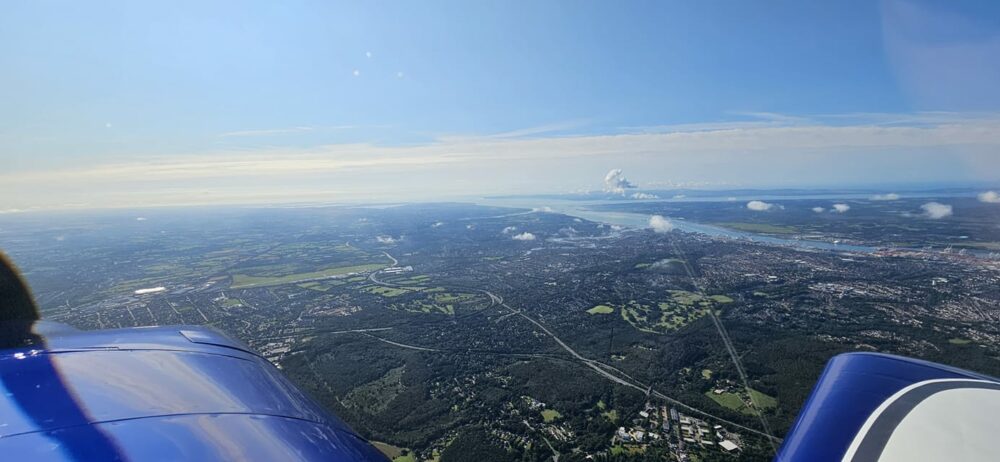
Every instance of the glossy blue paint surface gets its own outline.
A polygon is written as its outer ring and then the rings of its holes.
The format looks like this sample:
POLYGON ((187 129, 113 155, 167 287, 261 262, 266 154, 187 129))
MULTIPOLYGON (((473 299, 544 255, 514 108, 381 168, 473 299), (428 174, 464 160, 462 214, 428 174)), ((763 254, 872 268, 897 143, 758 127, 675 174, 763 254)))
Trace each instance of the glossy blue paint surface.
POLYGON ((900 390, 912 384, 926 380, 952 378, 965 378, 997 381, 997 379, 972 372, 916 359, 873 353, 850 353, 837 356, 830 360, 805 405, 800 411, 795 423, 785 439, 775 460, 785 462, 840 461, 851 442, 871 413, 888 398, 900 390))
POLYGON ((386 460, 382 455, 342 422, 326 412, 295 387, 270 364, 244 346, 212 330, 199 327, 169 327, 90 332, 57 331, 31 346, 0 351, 0 384, 4 393, 0 403, 0 454, 20 460, 386 460))

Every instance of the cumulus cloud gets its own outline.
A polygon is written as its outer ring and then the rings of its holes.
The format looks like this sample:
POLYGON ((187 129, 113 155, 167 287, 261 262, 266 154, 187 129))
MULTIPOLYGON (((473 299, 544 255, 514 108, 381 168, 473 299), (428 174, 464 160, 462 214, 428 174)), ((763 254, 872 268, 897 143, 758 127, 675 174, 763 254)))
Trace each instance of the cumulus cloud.
POLYGON ((506 226, 502 231, 503 234, 510 234, 516 231, 517 229, 517 227, 513 226, 506 226))
POLYGON ((756 211, 766 211, 770 210, 776 206, 773 204, 757 200, 754 200, 747 203, 746 206, 749 210, 756 211))
POLYGON ((430 226, 433 228, 437 228, 440 227, 444 225, 444 223, 440 221, 434 223, 430 226))
POLYGON ((953 207, 950 205, 943 204, 936 202, 929 202, 922 205, 921 207, 924 211, 924 216, 931 219, 940 219, 953 215, 953 207))
POLYGON ((633 189, 638 187, 625 178, 621 169, 611 169, 606 175, 604 181, 604 191, 624 196, 626 189, 633 189))
POLYGON ((674 226, 672 222, 668 219, 662 216, 658 215, 652 215, 650 218, 648 223, 650 228, 657 233, 665 233, 673 230, 674 226))
POLYGON ((686 198, 686 195, 682 194, 677 194, 672 197, 672 198, 676 200, 678 200, 686 198))
POLYGON ((850 206, 848 204, 840 203, 836 203, 838 204, 833 204, 833 208, 831 211, 838 213, 845 213, 850 210, 850 206))
POLYGON ((148 219, 144 217, 138 217, 137 216, 136 221, 145 221, 148 219))
POLYGON ((522 241, 532 241, 536 239, 535 235, 529 232, 523 232, 512 237, 512 239, 522 241))
POLYGON ((637 193, 633 193, 630 197, 633 199, 643 200, 646 199, 657 199, 660 197, 656 195, 648 193, 638 192, 637 193))
POLYGON ((870 200, 877 201, 892 201, 897 200, 900 198, 899 194, 893 193, 889 193, 885 194, 878 194, 871 196, 870 200))
POLYGON ((996 191, 990 190, 991 191, 986 191, 978 194, 977 197, 980 202, 989 203, 1000 203, 1000 195, 996 191))
POLYGON ((382 244, 393 244, 397 242, 398 240, 392 236, 380 235, 376 237, 377 242, 381 243, 382 244))
POLYGON ((472 230, 476 229, 476 228, 475 224, 470 224, 466 225, 466 227, 467 230, 472 230))
POLYGON ((811 210, 816 213, 822 213, 826 210, 825 209, 824 207, 815 206, 817 207, 813 207, 811 210))
POLYGON ((549 213, 554 212, 552 208, 548 206, 544 206, 539 208, 534 208, 533 207, 532 212, 540 212, 549 213))

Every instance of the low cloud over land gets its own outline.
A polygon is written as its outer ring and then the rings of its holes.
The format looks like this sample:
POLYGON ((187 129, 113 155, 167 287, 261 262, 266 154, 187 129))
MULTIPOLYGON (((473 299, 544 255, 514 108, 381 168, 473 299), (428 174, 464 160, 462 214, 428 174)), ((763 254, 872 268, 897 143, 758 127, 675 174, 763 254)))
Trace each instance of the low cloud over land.
POLYGON ((654 215, 650 217, 648 224, 654 232, 661 233, 665 233, 673 230, 674 226, 672 222, 668 219, 662 216, 658 215, 654 215))
POLYGON ((536 236, 533 234, 529 232, 524 232, 513 236, 512 239, 522 241, 532 241, 536 240, 536 236))
POLYGON ((953 215, 953 207, 950 205, 943 204, 936 202, 930 202, 922 205, 921 207, 924 211, 924 216, 931 219, 940 219, 953 215))
POLYGON ((767 211, 772 209, 776 206, 773 204, 757 200, 753 200, 746 204, 747 209, 754 211, 767 211))

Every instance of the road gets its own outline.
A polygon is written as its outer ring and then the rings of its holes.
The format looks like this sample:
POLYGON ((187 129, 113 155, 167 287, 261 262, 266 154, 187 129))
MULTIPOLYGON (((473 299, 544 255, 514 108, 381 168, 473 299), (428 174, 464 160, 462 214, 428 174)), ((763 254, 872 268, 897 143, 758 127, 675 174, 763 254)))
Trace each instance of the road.
MULTIPOLYGON (((589 368, 600 376, 620 385, 632 388, 642 393, 661 399, 690 412, 766 438, 773 444, 782 440, 771 435, 769 428, 763 420, 765 431, 754 429, 723 418, 689 405, 653 389, 651 385, 643 383, 614 367, 599 361, 583 356, 571 347, 541 323, 526 314, 521 310, 517 310, 505 303, 503 297, 485 289, 474 289, 488 296, 491 301, 491 306, 499 305, 509 310, 511 315, 516 315, 521 317, 534 325, 547 335, 575 360, 589 368)), ((405 348, 433 352, 451 351, 398 343, 369 334, 364 334, 386 343, 405 348)), ((383 270, 373 272, 369 276, 369 280, 376 284, 388 287, 395 287, 395 285, 378 280, 376 275, 383 270)), ((390 268, 398 265, 398 260, 386 252, 382 252, 393 262, 390 268)))

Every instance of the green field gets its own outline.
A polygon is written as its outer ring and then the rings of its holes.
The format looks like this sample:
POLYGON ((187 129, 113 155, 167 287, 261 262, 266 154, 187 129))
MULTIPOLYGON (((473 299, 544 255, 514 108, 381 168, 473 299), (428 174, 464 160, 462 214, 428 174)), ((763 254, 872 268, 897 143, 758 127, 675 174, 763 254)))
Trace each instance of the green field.
POLYGON ((670 298, 655 305, 643 304, 632 300, 621 309, 622 318, 638 330, 651 333, 664 333, 677 330, 708 314, 710 309, 715 309, 722 304, 732 303, 733 299, 724 295, 718 295, 704 296, 697 293, 681 290, 669 290, 670 298))
MULTIPOLYGON (((610 452, 613 456, 618 456, 626 454, 633 455, 641 454, 645 452, 645 447, 641 445, 630 444, 626 446, 619 445, 612 446, 610 452)), ((693 453, 688 455, 694 455, 693 453)))
POLYGON ((404 387, 401 380, 406 366, 402 366, 390 370, 384 375, 378 379, 355 388, 344 397, 343 402, 345 406, 356 409, 366 414, 374 415, 384 411, 392 400, 402 392, 404 387))
MULTIPOLYGON (((720 405, 727 408, 745 414, 752 415, 756 412, 751 407, 747 406, 743 399, 738 395, 734 393, 728 392, 720 394, 716 394, 709 390, 704 394, 720 405)), ((771 409, 777 407, 777 401, 775 398, 758 391, 754 389, 750 389, 753 401, 761 410, 771 409)))
POLYGON ((541 414, 545 423, 550 423, 560 418, 561 418, 561 414, 557 411, 553 409, 546 409, 541 411, 541 414))
POLYGON ((371 441, 372 445, 389 458, 394 459, 401 456, 403 448, 398 447, 387 443, 376 441, 371 441))
POLYGON ((437 303, 441 303, 445 304, 450 303, 457 303, 468 301, 476 296, 473 294, 469 294, 465 293, 455 294, 445 292, 443 293, 437 293, 433 296, 433 300, 437 303))
POLYGON ((379 295, 386 297, 394 297, 411 292, 405 288, 401 288, 380 286, 367 286, 362 289, 363 291, 379 295))
POLYGON ((331 268, 319 271, 303 273, 297 273, 280 276, 256 276, 241 274, 233 274, 231 288, 236 289, 241 288, 262 287, 286 284, 349 274, 355 273, 368 272, 384 268, 388 265, 382 264, 364 264, 358 265, 331 268))
POLYGON ((750 223, 728 222, 722 223, 715 223, 715 225, 742 231, 771 234, 790 234, 798 232, 796 228, 789 226, 785 226, 762 223, 750 223))
POLYGON ((400 304, 393 304, 389 306, 390 309, 399 310, 415 313, 440 313, 448 315, 454 315, 455 313, 454 305, 450 304, 441 305, 424 300, 418 300, 416 301, 400 304))
POLYGON ((604 305, 598 305, 585 311, 590 314, 609 314, 614 312, 614 308, 610 306, 604 305))

